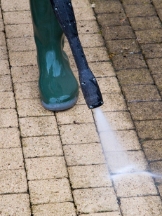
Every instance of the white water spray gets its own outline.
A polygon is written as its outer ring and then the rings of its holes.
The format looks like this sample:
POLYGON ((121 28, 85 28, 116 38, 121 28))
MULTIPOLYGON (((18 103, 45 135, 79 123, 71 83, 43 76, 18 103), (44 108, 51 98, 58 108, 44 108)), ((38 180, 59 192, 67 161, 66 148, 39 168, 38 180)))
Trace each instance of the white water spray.
POLYGON ((94 115, 97 127, 98 132, 103 150, 107 164, 109 170, 111 174, 111 177, 114 178, 122 177, 125 175, 135 175, 133 174, 142 175, 140 174, 158 178, 162 178, 162 176, 157 174, 152 173, 142 170, 141 169, 138 165, 133 163, 131 159, 128 155, 128 152, 123 149, 121 145, 118 141, 116 137, 115 133, 112 129, 102 111, 100 108, 96 108, 95 110, 94 108, 94 115))
POLYGON ((126 151, 123 150, 121 145, 120 144, 117 140, 115 134, 111 128, 103 113, 100 108, 98 108, 94 110, 95 118, 99 136, 107 163, 111 173, 116 174, 130 172, 135 171, 136 168, 134 164, 131 162, 130 161, 127 154, 126 155, 126 151))

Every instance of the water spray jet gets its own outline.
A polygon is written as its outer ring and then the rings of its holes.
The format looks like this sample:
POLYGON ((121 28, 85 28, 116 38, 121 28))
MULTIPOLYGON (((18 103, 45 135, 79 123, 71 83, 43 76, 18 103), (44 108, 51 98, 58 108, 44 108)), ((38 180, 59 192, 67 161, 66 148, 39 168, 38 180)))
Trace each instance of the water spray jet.
POLYGON ((118 174, 128 172, 132 172, 136 169, 135 166, 130 160, 126 152, 122 147, 118 141, 115 134, 103 113, 101 109, 100 108, 96 108, 95 110, 94 108, 94 115, 97 127, 97 129, 100 139, 103 151, 111 174, 118 174))
POLYGON ((162 179, 162 175, 145 170, 141 169, 142 168, 132 161, 132 158, 129 158, 127 151, 122 148, 122 146, 117 139, 115 133, 111 128, 104 114, 100 108, 97 108, 93 110, 98 134, 100 138, 100 140, 107 165, 110 174, 110 178, 114 181, 115 181, 119 179, 122 181, 129 176, 130 178, 135 179, 137 175, 138 176, 149 176, 158 179, 162 179))

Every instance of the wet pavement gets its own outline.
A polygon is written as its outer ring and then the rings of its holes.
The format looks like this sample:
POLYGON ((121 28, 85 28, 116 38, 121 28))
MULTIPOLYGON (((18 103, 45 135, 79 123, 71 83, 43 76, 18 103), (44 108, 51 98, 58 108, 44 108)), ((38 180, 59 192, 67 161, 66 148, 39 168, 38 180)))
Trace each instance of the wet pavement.
MULTIPOLYGON (((34 43, 29 5, 28 0, 1 0, 0 29, 0 215, 5 216, 97 216, 162 216, 161 198, 162 194, 162 179, 147 176, 135 175, 127 176, 122 179, 112 180, 109 176, 101 144, 96 129, 93 112, 87 108, 81 92, 76 106, 66 112, 50 112, 40 106, 38 86, 38 70, 36 62, 36 52, 34 43)), ((76 16, 81 41, 90 66, 98 80, 105 103, 102 108, 123 147, 131 159, 142 169, 162 174, 162 44, 162 0, 90 0, 72 0, 76 16)), ((70 50, 66 40, 65 48, 70 60, 71 66, 77 78, 77 70, 70 50)))

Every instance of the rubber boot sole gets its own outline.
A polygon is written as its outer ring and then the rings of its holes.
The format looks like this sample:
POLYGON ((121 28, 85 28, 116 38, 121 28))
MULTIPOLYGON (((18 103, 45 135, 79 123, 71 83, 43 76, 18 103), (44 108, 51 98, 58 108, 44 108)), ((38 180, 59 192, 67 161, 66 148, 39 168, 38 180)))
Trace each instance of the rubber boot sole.
POLYGON ((78 97, 73 98, 72 100, 59 104, 51 104, 53 105, 49 104, 51 105, 44 103, 42 100, 41 102, 42 106, 46 109, 52 111, 63 111, 71 108, 77 103, 78 97))

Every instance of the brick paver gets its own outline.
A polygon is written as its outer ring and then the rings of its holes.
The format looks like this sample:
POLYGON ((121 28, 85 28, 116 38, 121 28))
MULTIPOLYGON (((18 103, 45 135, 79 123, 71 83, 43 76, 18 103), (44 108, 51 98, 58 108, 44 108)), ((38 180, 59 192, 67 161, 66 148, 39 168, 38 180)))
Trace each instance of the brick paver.
MULTIPOLYGON (((112 179, 109 174, 117 168, 114 159, 118 162, 120 152, 112 151, 108 159, 109 169, 107 167, 103 151, 96 128, 93 112, 87 108, 81 92, 76 106, 64 112, 53 112, 45 110, 40 104, 38 86, 38 72, 29 5, 28 0, 1 0, 0 23, 0 215, 33 216, 141 216, 162 216, 162 180, 156 176, 154 180, 151 176, 137 173, 112 179)), ((105 103, 102 109, 116 133, 117 138, 127 153, 129 161, 135 163, 140 170, 151 170, 162 175, 162 100, 162 44, 162 4, 160 0, 72 0, 76 16, 81 41, 90 66, 96 76, 102 92, 105 103)), ((65 41, 65 49, 69 57, 72 69, 77 78, 77 70, 67 41, 65 41)))

